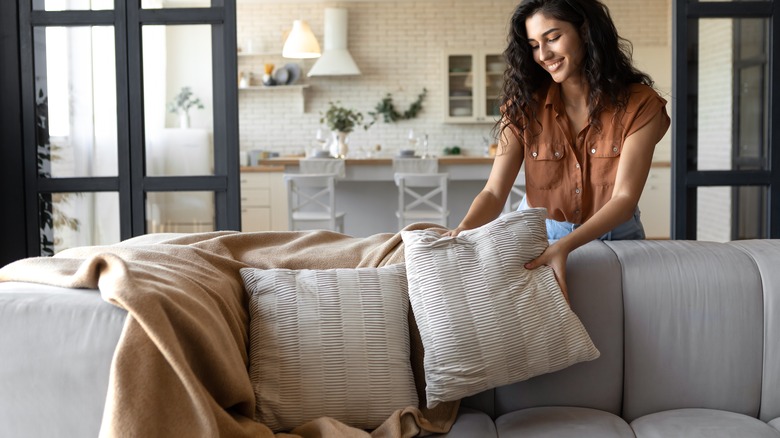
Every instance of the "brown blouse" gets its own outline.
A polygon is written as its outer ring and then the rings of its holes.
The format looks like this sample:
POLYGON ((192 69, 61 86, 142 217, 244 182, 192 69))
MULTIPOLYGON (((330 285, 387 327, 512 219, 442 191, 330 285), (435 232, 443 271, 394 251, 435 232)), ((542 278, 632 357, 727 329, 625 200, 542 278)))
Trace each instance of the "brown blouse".
POLYGON ((553 82, 548 89, 545 102, 537 110, 537 117, 542 127, 540 133, 539 124, 533 124, 533 128, 524 130, 524 155, 527 201, 530 206, 546 208, 550 219, 578 224, 583 223, 602 207, 611 197, 622 150, 626 138, 647 124, 658 112, 662 112, 666 121, 657 138, 661 138, 671 123, 665 108, 666 100, 662 98, 650 86, 635 84, 630 87, 631 94, 626 110, 617 115, 614 110, 606 109, 600 115, 601 129, 588 125, 576 136, 571 132, 558 84, 553 82))

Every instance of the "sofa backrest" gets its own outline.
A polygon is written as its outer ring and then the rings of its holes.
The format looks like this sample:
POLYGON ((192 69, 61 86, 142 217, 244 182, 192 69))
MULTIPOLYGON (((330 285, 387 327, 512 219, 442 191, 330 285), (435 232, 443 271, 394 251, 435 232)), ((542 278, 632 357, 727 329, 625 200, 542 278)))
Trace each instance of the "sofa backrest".
POLYGON ((762 385, 764 323, 762 281, 755 263, 745 252, 733 246, 720 243, 689 241, 618 241, 606 243, 618 256, 622 269, 625 322, 625 352, 623 418, 630 421, 646 414, 672 409, 689 407, 719 409, 757 417, 759 409, 762 385))
POLYGON ((762 390, 759 415, 759 419, 767 422, 780 417, 780 240, 749 240, 728 243, 746 253, 754 260, 760 274, 763 291, 764 307, 763 311, 764 333, 764 363, 762 377, 762 390))
POLYGON ((588 407, 608 411, 619 415, 621 407, 623 375, 623 307, 621 289, 621 274, 619 262, 613 251, 600 241, 595 241, 579 248, 570 255, 567 265, 568 288, 572 307, 582 322, 601 354, 597 360, 577 364, 557 372, 536 377, 526 381, 490 390, 464 400, 462 405, 479 409, 495 418, 505 413, 528 407, 538 406, 571 405, 588 407))

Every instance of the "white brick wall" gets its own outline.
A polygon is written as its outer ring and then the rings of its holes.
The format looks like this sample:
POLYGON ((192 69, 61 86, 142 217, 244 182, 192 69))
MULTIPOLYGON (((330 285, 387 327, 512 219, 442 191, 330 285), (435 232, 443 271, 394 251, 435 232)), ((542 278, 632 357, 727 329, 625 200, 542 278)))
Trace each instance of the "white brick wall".
MULTIPOLYGON (((294 19, 306 19, 322 46, 323 42, 324 7, 347 7, 349 20, 348 43, 351 53, 363 75, 352 77, 321 77, 305 79, 311 86, 303 92, 291 90, 259 91, 241 91, 239 101, 240 146, 242 150, 261 149, 277 151, 283 154, 300 153, 314 146, 313 138, 319 125, 320 111, 324 111, 329 101, 339 100, 344 104, 365 113, 372 110, 384 95, 390 92, 398 109, 404 111, 424 87, 428 89, 423 111, 415 119, 393 124, 377 123, 368 132, 356 131, 351 140, 353 146, 381 143, 386 150, 395 150, 404 144, 408 129, 429 134, 431 150, 440 151, 445 146, 460 145, 470 155, 482 154, 482 136, 489 136, 492 125, 466 125, 444 124, 442 52, 447 49, 466 47, 493 47, 504 50, 508 21, 518 0, 451 0, 319 2, 297 2, 259 3, 239 0, 237 38, 240 47, 251 38, 254 51, 281 52, 284 34, 291 26, 294 19)), ((670 1, 606 0, 620 33, 636 45, 669 45, 670 1)), ((258 79, 265 61, 281 65, 291 61, 276 56, 243 58, 239 59, 239 71, 252 71, 258 79)), ((304 73, 313 65, 313 61, 302 61, 304 73)))

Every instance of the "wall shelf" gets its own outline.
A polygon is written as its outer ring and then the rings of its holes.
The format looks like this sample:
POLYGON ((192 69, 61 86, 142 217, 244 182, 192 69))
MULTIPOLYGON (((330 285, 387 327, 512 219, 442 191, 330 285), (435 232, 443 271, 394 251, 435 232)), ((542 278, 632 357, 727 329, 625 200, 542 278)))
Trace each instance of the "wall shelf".
POLYGON ((239 58, 244 57, 265 56, 277 56, 281 57, 283 53, 279 52, 237 52, 237 55, 239 58))
POLYGON ((255 86, 239 87, 239 91, 269 91, 290 90, 297 89, 302 90, 309 87, 309 84, 294 84, 292 85, 279 85, 269 86, 261 85, 255 86))

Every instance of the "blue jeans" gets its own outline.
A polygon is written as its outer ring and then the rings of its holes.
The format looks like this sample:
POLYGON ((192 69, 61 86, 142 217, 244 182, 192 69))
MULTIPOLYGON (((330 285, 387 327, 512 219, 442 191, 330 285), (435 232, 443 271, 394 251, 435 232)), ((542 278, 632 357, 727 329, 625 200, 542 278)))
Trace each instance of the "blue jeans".
MULTIPOLYGON (((599 240, 641 240, 645 239, 645 234, 643 226, 640 219, 641 213, 637 206, 632 218, 616 227, 612 230, 599 237, 599 240)), ((570 233, 580 225, 569 222, 546 219, 547 236, 549 240, 558 240, 570 233)), ((517 210, 529 209, 529 207, 524 197, 517 210)))

